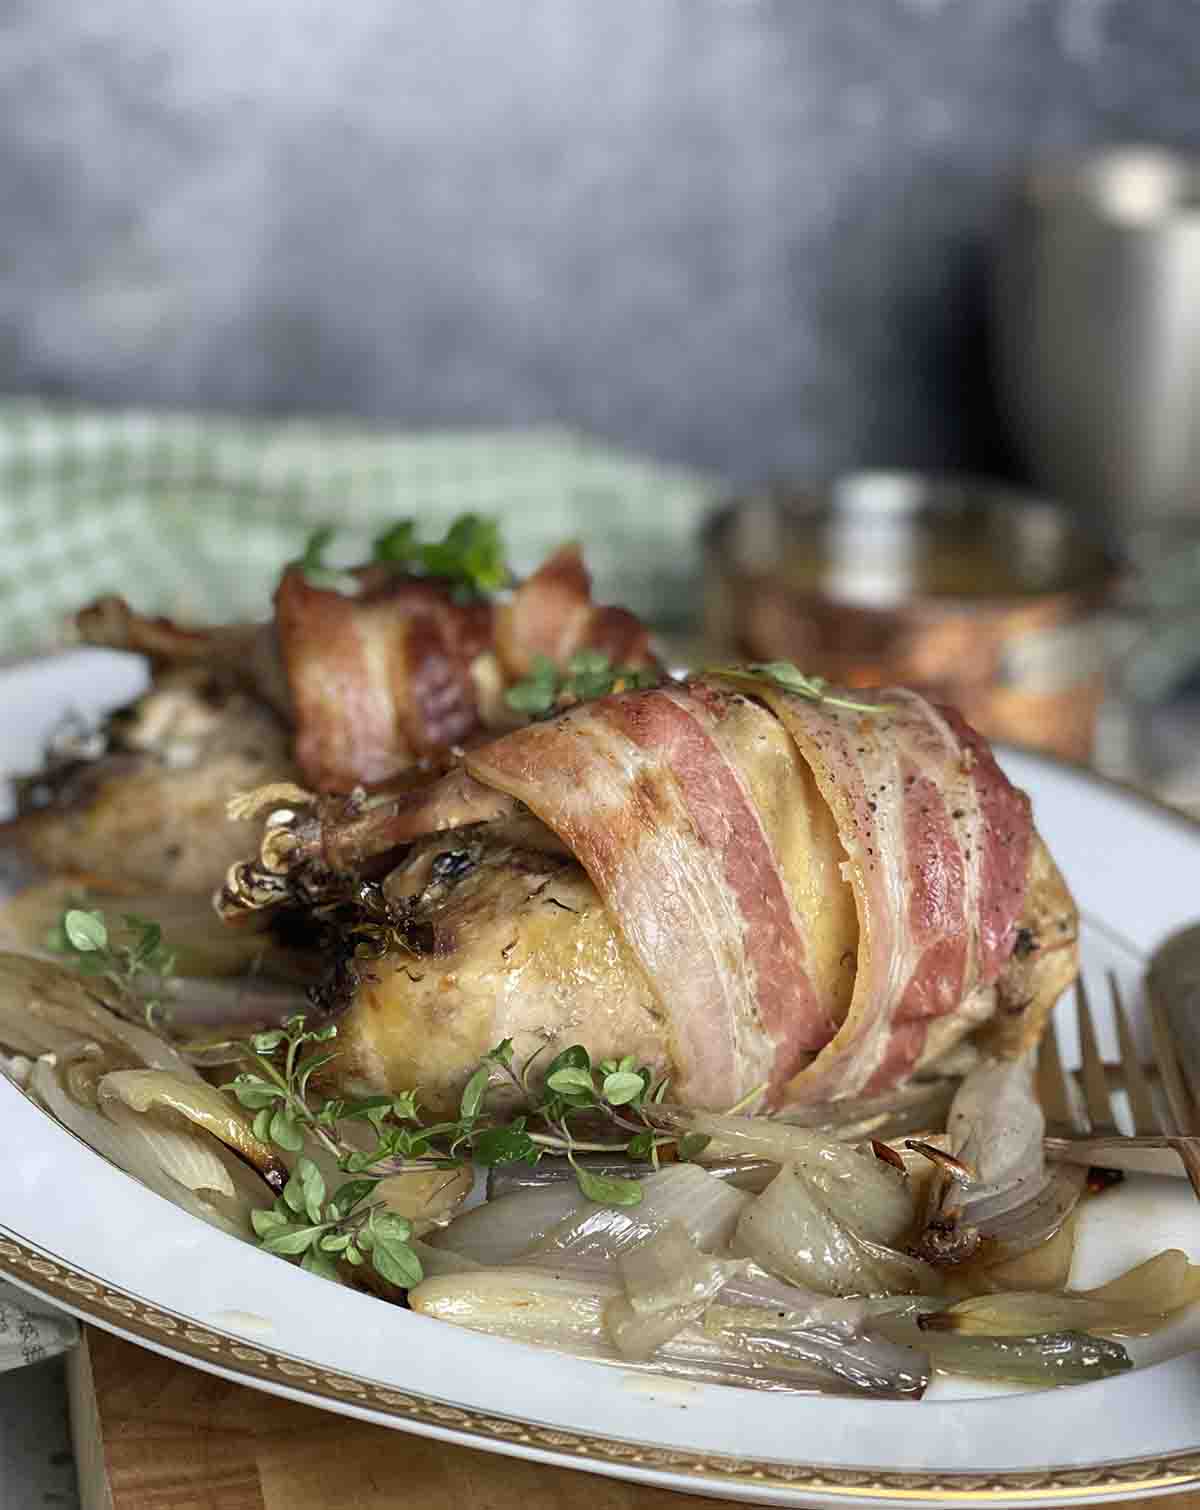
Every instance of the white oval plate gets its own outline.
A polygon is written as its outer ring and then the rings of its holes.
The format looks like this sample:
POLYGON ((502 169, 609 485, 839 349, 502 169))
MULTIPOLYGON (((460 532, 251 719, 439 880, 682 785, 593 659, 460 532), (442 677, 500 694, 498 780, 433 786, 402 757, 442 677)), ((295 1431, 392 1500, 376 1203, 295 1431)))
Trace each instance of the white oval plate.
MULTIPOLYGON (((102 1327, 237 1381, 386 1425, 506 1453, 732 1498, 783 1505, 913 1503, 1052 1504, 1154 1493, 1200 1480, 1200 1353, 1190 1350, 1200 1331, 1191 1319, 1136 1347, 1140 1369, 1118 1379, 1044 1393, 986 1391, 957 1380, 940 1380, 921 1404, 761 1395, 710 1386, 650 1384, 623 1371, 468 1333, 329 1284, 192 1219, 101 1160, 3 1081, 0 1114, 6 1156, 0 1162, 0 1273, 102 1327)), ((1085 968, 1098 979, 1111 967, 1140 1014, 1139 957, 1200 910, 1200 828, 1078 772, 1026 754, 1006 752, 1005 768, 1033 795, 1039 825, 1088 916, 1085 968)), ((51 726, 72 706, 89 713, 130 697, 141 677, 130 658, 102 651, 77 651, 0 673, 7 718, 0 732, 0 771, 25 766, 51 726)), ((1085 1216, 1074 1282, 1093 1284, 1172 1243, 1200 1256, 1200 1210, 1182 1180, 1135 1180, 1093 1204, 1085 1216)))

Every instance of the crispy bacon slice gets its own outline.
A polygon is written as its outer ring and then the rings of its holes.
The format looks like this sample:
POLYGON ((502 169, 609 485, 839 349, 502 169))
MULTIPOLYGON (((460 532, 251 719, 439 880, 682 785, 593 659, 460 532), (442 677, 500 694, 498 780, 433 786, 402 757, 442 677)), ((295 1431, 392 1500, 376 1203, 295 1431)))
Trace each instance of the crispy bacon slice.
POLYGON ((478 723, 477 697, 471 674, 472 661, 491 643, 492 607, 483 601, 457 602, 447 584, 400 575, 385 568, 366 568, 354 574, 360 586, 354 597, 312 583, 300 567, 286 569, 275 596, 276 624, 295 717, 297 761, 308 782, 321 791, 346 791, 358 784, 383 781, 418 758, 462 740, 478 723))
POLYGON ((528 676, 536 656, 544 656, 563 668, 574 654, 585 648, 606 654, 611 664, 636 668, 656 665, 650 646, 649 632, 636 616, 624 608, 593 603, 590 578, 577 543, 561 547, 530 577, 516 589, 510 601, 496 611, 496 649, 501 665, 512 680, 528 676))
POLYGON ((855 988, 847 1020, 821 1054, 788 1084, 785 1099, 820 1101, 882 1092, 908 1076, 929 1044, 949 1041, 936 1025, 962 1031, 993 1013, 993 986, 1013 950, 1034 837, 1028 798, 1005 779, 985 743, 957 716, 902 688, 854 695, 879 709, 871 714, 808 699, 770 684, 745 682, 782 720, 811 769, 837 823, 858 908, 860 935, 855 988))
POLYGON ((778 1085, 833 1035, 836 1024, 808 978, 806 928, 784 886, 779 857, 737 762, 723 745, 721 726, 731 698, 718 691, 680 686, 612 697, 578 707, 553 721, 530 726, 467 754, 466 767, 477 780, 520 800, 566 843, 583 865, 649 979, 667 1020, 676 1072, 675 1093, 692 1105, 723 1106, 760 1084, 778 1085))

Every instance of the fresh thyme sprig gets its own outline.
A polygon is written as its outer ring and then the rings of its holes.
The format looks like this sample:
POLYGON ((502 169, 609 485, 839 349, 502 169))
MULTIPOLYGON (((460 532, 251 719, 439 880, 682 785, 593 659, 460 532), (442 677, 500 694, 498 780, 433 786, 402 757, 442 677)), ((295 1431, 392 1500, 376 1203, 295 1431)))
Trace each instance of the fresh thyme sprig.
POLYGON ((463 1089, 457 1118, 423 1126, 416 1092, 353 1099, 315 1095, 312 1077, 335 1056, 336 1023, 311 1029, 297 1016, 276 1029, 253 1035, 242 1047, 251 1066, 224 1088, 253 1113, 255 1134, 297 1157, 284 1194, 251 1218, 261 1246, 329 1277, 336 1277, 338 1259, 356 1265, 367 1260, 389 1282, 407 1286, 420 1281, 420 1260, 409 1244, 411 1227, 371 1196, 382 1178, 405 1172, 476 1164, 535 1163, 548 1152, 567 1157, 584 1197, 603 1204, 636 1205, 643 1197, 638 1180, 597 1173, 578 1161, 579 1153, 599 1152, 657 1163, 662 1148, 673 1144, 680 1159, 697 1157, 709 1140, 699 1135, 679 1137, 656 1127, 647 1112, 664 1097, 668 1084, 630 1056, 592 1063, 586 1048, 573 1044, 549 1062, 540 1088, 530 1084, 538 1053, 516 1068, 509 1038, 485 1055, 463 1089), (304 1151, 308 1138, 350 1178, 330 1195, 319 1167, 304 1151), (502 1087, 506 1108, 517 1098, 516 1112, 489 1107, 489 1094, 502 1087))
POLYGON ((776 661, 768 663, 756 663, 744 666, 706 667, 706 674, 737 679, 766 681, 815 702, 852 711, 873 714, 889 711, 892 705, 855 700, 830 691, 830 683, 824 678, 803 673, 792 662, 776 661))
POLYGON ((530 675, 507 690, 506 703, 515 711, 534 716, 544 715, 583 701, 588 701, 618 691, 632 690, 654 685, 661 680, 661 673, 653 668, 637 668, 612 664, 606 653, 585 648, 572 656, 563 671, 548 656, 534 656, 530 675))
POLYGON ((75 906, 67 907, 46 938, 47 947, 66 956, 83 975, 102 978, 114 989, 124 1007, 141 1013, 152 1027, 161 1019, 165 1008, 157 994, 147 995, 144 988, 151 981, 160 984, 172 975, 176 959, 164 943, 160 924, 132 913, 120 915, 124 936, 114 937, 102 911, 75 906))
POLYGON ((393 1285, 408 1289, 423 1279, 422 1263, 410 1243, 411 1223, 370 1198, 379 1182, 375 1177, 345 1181, 329 1197, 324 1176, 314 1160, 303 1155, 296 1160, 290 1179, 272 1206, 251 1212, 251 1222, 262 1249, 280 1256, 300 1259, 301 1268, 325 1278, 339 1280, 338 1260, 360 1267, 368 1256, 376 1273, 393 1285))

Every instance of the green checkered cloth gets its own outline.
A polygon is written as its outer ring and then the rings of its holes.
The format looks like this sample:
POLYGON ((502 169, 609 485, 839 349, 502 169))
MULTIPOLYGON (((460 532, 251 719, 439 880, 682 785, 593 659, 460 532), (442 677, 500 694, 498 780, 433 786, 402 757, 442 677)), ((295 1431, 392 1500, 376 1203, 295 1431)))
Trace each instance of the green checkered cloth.
POLYGON ((0 654, 16 655, 60 641, 76 608, 103 592, 119 592, 138 609, 202 622, 265 617, 282 563, 297 556, 314 527, 331 523, 340 529, 328 557, 336 565, 363 558, 372 535, 398 518, 413 517, 428 537, 440 536, 455 516, 468 510, 500 519, 514 569, 526 573, 565 539, 582 541, 601 601, 620 601, 662 629, 686 629, 695 615, 699 574, 699 526, 718 495, 712 479, 630 458, 562 430, 394 434, 329 422, 257 422, 180 414, 66 409, 8 400, 0 408, 0 654))

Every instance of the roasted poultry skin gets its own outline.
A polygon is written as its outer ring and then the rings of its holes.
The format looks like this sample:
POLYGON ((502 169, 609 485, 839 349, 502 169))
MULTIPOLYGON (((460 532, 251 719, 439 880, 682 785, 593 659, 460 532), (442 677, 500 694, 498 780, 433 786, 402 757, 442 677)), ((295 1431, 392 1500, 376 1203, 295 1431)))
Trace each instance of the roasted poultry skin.
MULTIPOLYGON (((494 819, 435 834, 417 843, 381 882, 381 894, 400 925, 396 944, 374 958, 348 956, 339 977, 340 1055, 332 1075, 344 1089, 370 1093, 416 1085, 431 1115, 452 1113, 466 1079, 482 1055, 504 1038, 512 1038, 518 1063, 541 1051, 542 1063, 570 1044, 582 1043, 596 1060, 631 1053, 658 1074, 681 1077, 684 1052, 677 1023, 593 881, 558 836, 521 809, 494 819)), ((723 750, 740 764, 807 940, 806 965, 817 996, 832 1009, 836 1028, 847 1020, 856 979, 861 927, 850 863, 831 811, 782 724, 754 699, 733 697, 721 707, 723 750)), ((1077 915, 1069 891, 1039 836, 1029 842, 1010 954, 997 976, 924 1025, 921 1046, 905 1073, 921 1073, 972 1033, 988 1051, 1015 1054, 1035 1042, 1056 999, 1077 971, 1077 915)))
POLYGON ((237 793, 276 781, 339 795, 413 771, 441 770, 451 749, 522 721, 505 702, 505 691, 542 658, 563 669, 580 650, 635 668, 654 666, 648 631, 632 613, 592 601, 591 581, 578 546, 564 546, 503 601, 464 592, 437 576, 416 576, 378 561, 344 574, 339 588, 295 562, 282 572, 270 622, 193 628, 136 612, 120 598, 104 597, 77 614, 79 636, 89 643, 143 655, 154 677, 148 694, 83 735, 69 756, 50 749, 45 769, 18 782, 19 820, 2 830, 9 843, 46 868, 85 871, 115 885, 209 892, 253 843, 254 828, 224 823, 224 804, 237 793))
POLYGON ((131 708, 116 711, 91 737, 94 747, 87 757, 75 758, 65 751, 42 772, 18 782, 18 816, 2 828, 5 837, 44 870, 90 873, 119 889, 158 889, 174 893, 205 893, 256 838, 256 824, 228 822, 225 810, 231 793, 270 781, 295 779, 286 726, 266 703, 211 680, 202 669, 167 674, 131 708))

